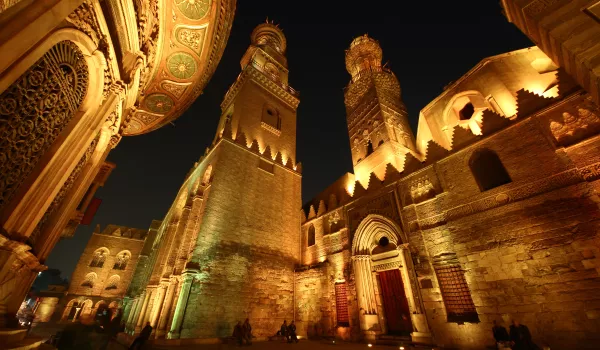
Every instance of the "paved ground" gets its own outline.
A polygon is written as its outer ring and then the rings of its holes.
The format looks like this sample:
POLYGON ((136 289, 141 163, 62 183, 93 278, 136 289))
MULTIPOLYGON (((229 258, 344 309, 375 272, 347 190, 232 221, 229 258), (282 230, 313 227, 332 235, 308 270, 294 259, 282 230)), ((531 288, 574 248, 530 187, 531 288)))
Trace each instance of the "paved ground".
MULTIPOLYGON (((321 341, 308 341, 304 340, 296 344, 291 344, 276 342, 255 342, 253 345, 240 347, 233 345, 222 344, 208 345, 179 346, 173 348, 184 350, 182 349, 213 350, 245 349, 260 350, 337 350, 363 350, 376 349, 385 350, 398 349, 398 347, 394 346, 375 345, 370 347, 366 344, 335 342, 337 343, 321 341)), ((433 349, 428 347, 416 347, 405 346, 406 350, 418 350, 433 349)), ((161 347, 155 346, 151 349, 168 349, 168 347, 161 347)), ((114 350, 119 350, 115 348, 114 350)), ((439 348, 434 349, 438 350, 439 348)))

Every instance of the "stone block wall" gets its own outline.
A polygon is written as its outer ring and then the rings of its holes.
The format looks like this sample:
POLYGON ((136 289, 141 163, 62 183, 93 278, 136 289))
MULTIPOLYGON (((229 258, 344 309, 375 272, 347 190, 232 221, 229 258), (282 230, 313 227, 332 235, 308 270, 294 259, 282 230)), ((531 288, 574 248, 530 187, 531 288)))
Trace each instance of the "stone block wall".
POLYGON ((201 269, 192 286, 184 317, 181 338, 198 338, 231 336, 236 321, 243 321, 247 316, 252 321, 254 335, 261 337, 273 335, 284 319, 291 320, 293 316, 293 290, 294 266, 300 262, 300 219, 297 211, 300 206, 300 176, 289 169, 274 165, 272 173, 259 168, 260 156, 239 145, 224 140, 215 148, 219 155, 213 159, 214 176, 211 186, 211 193, 206 203, 192 260, 201 269))
POLYGON ((296 311, 295 318, 298 329, 298 334, 311 338, 328 337, 334 337, 346 340, 357 341, 361 339, 357 297, 349 251, 345 250, 337 253, 327 255, 327 261, 308 268, 297 270, 295 277, 295 299, 296 311), (337 310, 335 288, 336 283, 346 283, 349 326, 337 324, 337 310))
POLYGON ((120 227, 113 225, 109 225, 103 233, 97 232, 93 233, 81 256, 79 261, 70 280, 69 290, 69 294, 92 296, 123 297, 129 285, 136 267, 137 261, 144 243, 144 239, 140 237, 141 232, 145 234, 146 230, 132 229, 137 231, 137 238, 124 237, 120 235, 112 235, 113 231, 118 229, 120 233, 125 233, 129 228, 120 227), (100 248, 106 248, 109 252, 102 267, 89 267, 95 251, 100 248), (124 270, 119 270, 113 269, 114 265, 117 261, 117 254, 123 251, 127 251, 132 255, 124 270), (114 275, 118 275, 120 279, 116 289, 105 290, 109 278, 114 275), (87 274, 92 272, 97 274, 97 278, 92 287, 82 286, 87 274))

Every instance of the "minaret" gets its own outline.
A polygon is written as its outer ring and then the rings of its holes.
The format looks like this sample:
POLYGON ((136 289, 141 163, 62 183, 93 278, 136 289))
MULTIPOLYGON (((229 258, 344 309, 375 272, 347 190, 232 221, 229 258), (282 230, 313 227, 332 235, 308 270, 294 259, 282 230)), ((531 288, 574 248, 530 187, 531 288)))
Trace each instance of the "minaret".
POLYGON ((382 50, 377 41, 364 35, 354 39, 346 53, 345 61, 347 70, 351 76, 351 80, 345 92, 345 100, 347 119, 355 177, 363 186, 367 186, 369 177, 372 172, 381 179, 384 177, 387 164, 392 164, 397 170, 402 171, 406 154, 415 152, 415 144, 414 137, 409 125, 407 112, 404 104, 401 99, 401 91, 399 83, 395 75, 388 69, 381 66, 382 56, 382 50))
POLYGON ((190 174, 186 180, 190 189, 198 188, 197 195, 202 197, 203 208, 196 223, 185 223, 197 237, 193 245, 191 257, 186 263, 168 338, 213 338, 230 336, 236 323, 249 317, 252 323, 254 336, 268 337, 285 321, 294 317, 293 273, 295 265, 300 263, 300 233, 301 183, 300 167, 296 162, 296 109, 299 103, 298 95, 288 84, 288 69, 285 55, 286 39, 281 29, 271 23, 263 23, 251 33, 251 44, 241 60, 242 71, 227 93, 221 105, 222 113, 214 143, 190 174))
POLYGON ((235 83, 228 91, 221 105, 222 113, 216 138, 220 137, 227 123, 230 123, 235 137, 240 130, 244 132, 249 144, 255 139, 261 151, 269 145, 273 158, 279 151, 285 163, 289 158, 295 165, 296 139, 296 109, 299 103, 298 94, 288 83, 288 68, 285 54, 286 48, 286 39, 282 31, 274 24, 267 22, 256 27, 251 35, 251 44, 242 58, 241 63, 242 72, 235 83))

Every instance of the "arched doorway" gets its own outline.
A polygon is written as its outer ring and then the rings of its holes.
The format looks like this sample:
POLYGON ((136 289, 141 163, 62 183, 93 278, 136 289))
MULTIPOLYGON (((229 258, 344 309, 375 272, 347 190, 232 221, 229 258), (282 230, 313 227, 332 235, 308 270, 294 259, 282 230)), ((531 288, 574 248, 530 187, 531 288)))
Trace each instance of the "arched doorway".
POLYGON ((366 339, 373 339, 382 334, 401 336, 408 336, 420 338, 429 337, 429 329, 418 294, 417 285, 409 249, 402 232, 398 225, 388 218, 378 215, 371 214, 363 219, 355 232, 352 244, 352 257, 359 305, 361 329, 366 339))
POLYGON ((78 299, 73 299, 67 304, 63 313, 62 320, 63 321, 75 321, 79 315, 80 312, 82 307, 83 307, 83 303, 78 299))

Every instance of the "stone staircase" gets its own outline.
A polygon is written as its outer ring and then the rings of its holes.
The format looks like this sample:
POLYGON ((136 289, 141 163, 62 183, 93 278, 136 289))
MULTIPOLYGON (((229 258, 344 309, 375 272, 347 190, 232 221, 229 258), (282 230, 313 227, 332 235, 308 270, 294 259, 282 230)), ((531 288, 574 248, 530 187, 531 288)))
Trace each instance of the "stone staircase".
POLYGON ((19 350, 42 349, 47 350, 54 349, 51 345, 44 344, 45 340, 44 338, 35 337, 31 337, 27 338, 27 329, 13 328, 7 328, 3 329, 0 329, 0 350, 19 350))
POLYGON ((410 336, 385 335, 379 335, 376 340, 376 344, 379 345, 387 345, 398 346, 407 345, 412 343, 412 340, 410 336))

